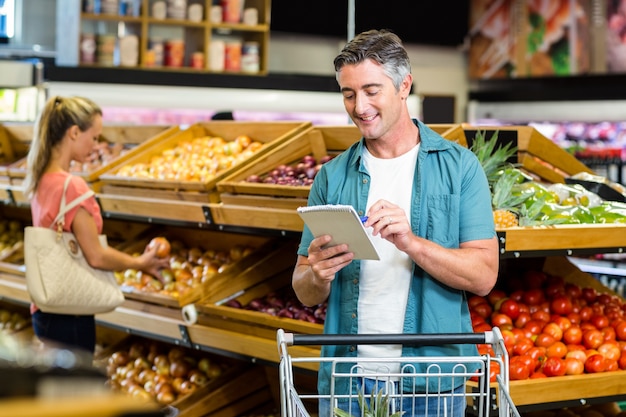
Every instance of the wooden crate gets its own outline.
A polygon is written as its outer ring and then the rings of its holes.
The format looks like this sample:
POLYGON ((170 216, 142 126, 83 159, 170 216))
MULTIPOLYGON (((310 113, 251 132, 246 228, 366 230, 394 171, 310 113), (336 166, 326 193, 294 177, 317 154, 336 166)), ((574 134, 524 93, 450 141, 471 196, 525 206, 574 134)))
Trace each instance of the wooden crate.
POLYGON ((237 245, 253 248, 253 252, 233 264, 223 271, 214 275, 204 282, 182 293, 175 295, 164 292, 148 292, 131 285, 122 285, 126 298, 171 307, 179 308, 198 301, 205 297, 224 294, 227 288, 232 287, 234 282, 241 276, 245 279, 249 276, 262 276, 271 273, 272 268, 280 268, 284 261, 279 258, 283 247, 279 241, 268 237, 204 230, 195 230, 190 234, 183 229, 165 227, 163 228, 151 229, 140 238, 134 239, 132 244, 122 249, 128 253, 141 253, 151 238, 158 236, 165 236, 170 242, 179 241, 188 249, 193 248, 198 248, 202 251, 213 250, 229 250, 237 245), (266 267, 258 266, 266 260, 273 261, 266 267))
POLYGON ((547 138, 533 127, 529 126, 480 126, 474 127, 464 126, 464 132, 466 141, 470 147, 477 131, 485 131, 489 139, 496 131, 502 143, 512 142, 516 145, 518 150, 517 161, 523 169, 536 176, 541 180, 552 183, 564 183, 566 177, 582 172, 594 173, 591 169, 577 159, 571 154, 547 138))
POLYGON ((212 364, 218 364, 224 369, 221 375, 187 395, 180 394, 176 400, 168 405, 180 417, 200 417, 213 416, 238 417, 237 410, 247 411, 267 401, 268 397, 267 388, 267 379, 262 366, 252 365, 225 357, 155 341, 149 341, 133 336, 129 336, 101 350, 95 357, 95 366, 101 369, 105 370, 109 359, 115 352, 125 352, 129 354, 131 349, 155 349, 162 354, 167 355, 173 349, 182 351, 186 358, 197 360, 208 358, 212 364))
MULTIPOLYGON (((73 173, 82 177, 87 181, 90 182, 96 181, 101 174, 120 165, 126 160, 130 158, 136 153, 140 151, 140 145, 150 146, 150 144, 157 143, 166 138, 179 132, 179 127, 175 126, 170 127, 159 125, 105 125, 99 138, 100 142, 105 142, 111 144, 121 144, 125 148, 119 156, 111 160, 104 165, 99 166, 89 171, 78 171, 73 173)), ((26 158, 24 157, 9 165, 7 169, 10 177, 14 186, 19 186, 26 174, 26 158)), ((33 125, 21 127, 22 138, 32 137, 33 125), (31 132, 26 136, 28 129, 31 132)))
POLYGON ((217 173, 212 179, 205 181, 177 181, 127 177, 118 175, 120 167, 109 170, 99 177, 103 183, 102 192, 124 195, 136 195, 138 189, 148 189, 148 195, 154 190, 164 190, 177 195, 170 195, 162 191, 159 198, 174 198, 194 201, 198 201, 198 193, 202 193, 205 202, 219 202, 219 196, 216 192, 216 184, 228 175, 238 169, 249 164, 254 164, 260 158, 280 144, 310 127, 310 122, 247 122, 225 121, 212 121, 192 125, 187 129, 169 137, 165 140, 148 146, 142 147, 141 152, 126 160, 122 166, 149 163, 153 157, 162 155, 164 151, 170 150, 182 143, 189 142, 195 139, 209 136, 223 138, 226 142, 231 142, 241 135, 247 135, 253 140, 263 143, 261 148, 253 154, 239 162, 234 166, 217 173))
POLYGON ((275 316, 267 313, 240 308, 226 306, 226 300, 236 300, 243 306, 247 305, 253 300, 277 291, 291 291, 291 278, 294 266, 269 278, 250 286, 244 290, 232 293, 232 296, 224 300, 216 301, 210 298, 204 299, 195 305, 200 315, 199 322, 228 329, 235 329, 240 332, 260 337, 275 338, 277 329, 281 328, 291 332, 311 334, 320 334, 323 329, 323 325, 302 320, 275 316))
POLYGON ((282 164, 294 166, 301 161, 304 156, 310 155, 318 160, 327 155, 336 155, 345 150, 361 138, 361 134, 357 126, 314 126, 276 147, 271 151, 256 159, 255 163, 241 168, 232 173, 217 183, 221 201, 225 204, 246 205, 279 208, 290 208, 294 209, 302 205, 306 205, 306 200, 310 191, 310 186, 297 186, 273 184, 253 183, 245 181, 248 176, 253 175, 263 176, 282 164))

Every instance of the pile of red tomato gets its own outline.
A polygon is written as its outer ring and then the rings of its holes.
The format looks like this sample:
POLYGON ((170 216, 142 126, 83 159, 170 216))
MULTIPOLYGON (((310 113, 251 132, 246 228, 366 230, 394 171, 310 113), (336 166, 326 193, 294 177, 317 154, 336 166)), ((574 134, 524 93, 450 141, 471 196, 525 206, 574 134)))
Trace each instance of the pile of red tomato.
MULTIPOLYGON (((496 287, 486 297, 471 295, 468 300, 474 331, 481 332, 490 330, 496 325, 501 331, 509 357, 510 380, 518 380, 614 371, 626 369, 626 303, 619 296, 590 287, 581 287, 575 284, 566 282, 564 278, 535 270, 528 270, 506 279, 506 287, 496 287)), ((491 345, 479 345, 480 354, 494 354, 491 345)))

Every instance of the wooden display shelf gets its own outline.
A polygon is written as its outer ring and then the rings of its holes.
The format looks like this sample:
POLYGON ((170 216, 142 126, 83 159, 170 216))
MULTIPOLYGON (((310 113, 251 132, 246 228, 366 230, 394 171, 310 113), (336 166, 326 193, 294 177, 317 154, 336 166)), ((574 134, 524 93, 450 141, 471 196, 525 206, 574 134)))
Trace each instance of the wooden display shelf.
POLYGON ((163 413, 157 404, 150 402, 144 402, 128 396, 119 394, 103 394, 95 396, 88 395, 59 398, 13 398, 0 400, 0 415, 16 417, 118 417, 122 415, 130 415, 140 417, 162 417, 163 413))
POLYGON ((626 224, 589 224, 587 225, 563 225, 528 227, 518 227, 508 228, 501 231, 504 235, 501 247, 501 255, 518 253, 528 251, 564 251, 582 249, 602 249, 608 252, 611 247, 618 251, 626 246, 624 236, 626 232, 626 224))

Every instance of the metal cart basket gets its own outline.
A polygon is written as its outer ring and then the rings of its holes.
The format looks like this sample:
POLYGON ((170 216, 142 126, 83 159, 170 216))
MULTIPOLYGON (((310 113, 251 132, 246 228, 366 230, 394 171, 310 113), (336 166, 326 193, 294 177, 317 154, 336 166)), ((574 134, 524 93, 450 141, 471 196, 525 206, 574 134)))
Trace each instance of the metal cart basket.
POLYGON ((493 330, 482 333, 413 335, 407 334, 313 335, 288 333, 281 329, 277 330, 277 341, 280 358, 279 373, 282 417, 300 417, 317 416, 317 404, 321 401, 328 401, 333 416, 374 417, 410 417, 413 412, 406 412, 404 408, 412 409, 419 400, 426 405, 425 410, 419 412, 420 417, 462 417, 466 415, 478 416, 521 417, 509 394, 508 355, 499 329, 494 326, 493 330), (434 346, 457 344, 483 344, 491 347, 489 354, 458 357, 442 356, 390 358, 291 357, 288 346, 347 345, 392 344, 434 346), (326 361, 331 366, 330 393, 324 395, 318 394, 317 389, 298 384, 300 377, 308 372, 313 372, 326 361), (337 386, 346 381, 352 386, 363 386, 358 384, 365 377, 375 384, 371 393, 365 395, 361 388, 348 394, 336 392, 337 386), (462 416, 449 411, 445 405, 460 399, 464 401, 465 407, 462 416), (396 387, 412 386, 419 379, 425 389, 408 391, 396 387), (378 371, 363 373, 362 364, 371 361, 378 371), (440 390, 444 386, 460 386, 457 390, 440 390), (342 402, 343 412, 334 408, 342 402), (294 368, 300 368, 300 372, 294 372, 294 368))

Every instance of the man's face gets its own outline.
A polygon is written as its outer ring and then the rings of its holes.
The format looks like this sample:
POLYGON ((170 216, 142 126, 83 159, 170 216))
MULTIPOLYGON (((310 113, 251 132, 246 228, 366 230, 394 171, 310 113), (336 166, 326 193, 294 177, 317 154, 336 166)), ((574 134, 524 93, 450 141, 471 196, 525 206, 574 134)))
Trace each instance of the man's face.
POLYGON ((340 70, 337 78, 343 97, 345 109, 362 134, 367 139, 377 139, 383 136, 393 127, 400 116, 405 105, 402 99, 402 88, 399 93, 395 88, 391 80, 383 71, 383 67, 374 61, 367 60, 355 65, 346 65, 340 70))

